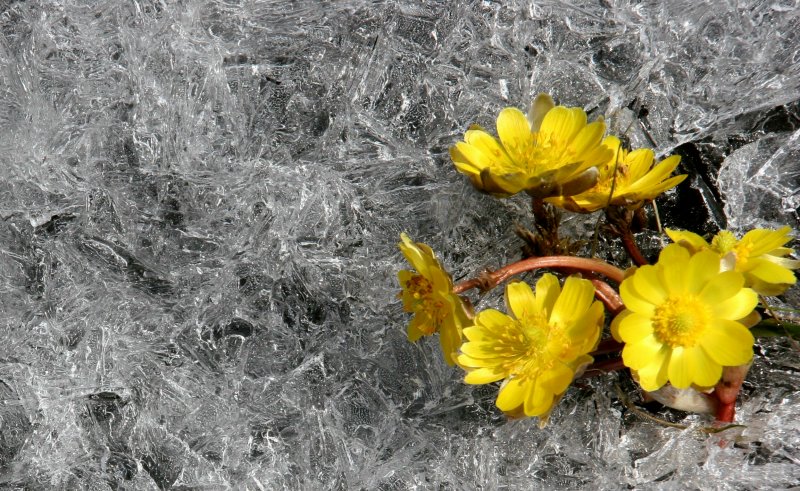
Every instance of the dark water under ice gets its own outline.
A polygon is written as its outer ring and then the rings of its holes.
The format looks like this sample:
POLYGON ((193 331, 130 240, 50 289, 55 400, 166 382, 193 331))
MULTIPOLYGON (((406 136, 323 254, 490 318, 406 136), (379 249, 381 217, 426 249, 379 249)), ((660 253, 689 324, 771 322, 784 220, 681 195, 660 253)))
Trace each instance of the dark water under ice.
MULTIPOLYGON (((493 406, 494 388, 464 386, 459 371, 443 365, 434 340, 408 344, 394 276, 403 263, 396 247, 401 230, 433 246, 459 278, 518 257, 514 223, 531 224, 524 199, 494 200, 476 193, 452 167, 446 151, 473 121, 490 127, 503 106, 525 107, 536 92, 551 92, 562 104, 583 106, 637 146, 653 146, 659 154, 680 153, 689 179, 660 202, 664 223, 706 233, 718 229, 800 223, 800 9, 796 1, 635 2, 489 1, 192 1, 152 0, 81 2, 0 2, 0 487, 11 489, 590 489, 787 488, 800 485, 800 365, 796 349, 786 340, 762 340, 737 413, 745 427, 717 436, 662 426, 629 412, 614 394, 615 375, 572 388, 544 430, 531 420, 507 422, 493 406)), ((695 427, 709 424, 702 417, 661 410, 660 416, 695 427)), ((797 287, 777 303, 798 307, 797 287)), ((574 217, 568 226, 580 231, 595 222, 574 217)), ((655 246, 653 232, 639 238, 655 246)))

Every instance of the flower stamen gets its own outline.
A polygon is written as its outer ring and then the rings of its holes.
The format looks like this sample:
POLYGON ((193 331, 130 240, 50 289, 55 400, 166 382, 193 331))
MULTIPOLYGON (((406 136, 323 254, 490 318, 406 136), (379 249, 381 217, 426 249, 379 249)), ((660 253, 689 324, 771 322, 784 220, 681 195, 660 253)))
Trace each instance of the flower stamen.
POLYGON ((680 347, 691 347, 695 346, 711 318, 708 308, 696 298, 692 296, 669 299, 654 309, 654 314, 652 319, 654 332, 657 339, 673 348, 680 347))

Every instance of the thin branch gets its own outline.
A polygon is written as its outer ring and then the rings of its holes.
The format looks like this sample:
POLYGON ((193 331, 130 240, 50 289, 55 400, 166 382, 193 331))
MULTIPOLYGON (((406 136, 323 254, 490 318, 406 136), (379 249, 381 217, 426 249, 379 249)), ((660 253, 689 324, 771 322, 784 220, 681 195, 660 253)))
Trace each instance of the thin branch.
POLYGON ((648 265, 649 262, 643 255, 636 244, 630 229, 626 229, 620 236, 624 248, 635 264, 638 266, 648 265))
POLYGON ((566 268, 580 271, 600 274, 620 284, 624 278, 624 271, 612 265, 602 261, 570 256, 549 256, 525 259, 508 265, 492 272, 485 272, 479 277, 462 282, 454 286, 453 292, 459 294, 474 288, 479 288, 485 291, 490 289, 518 274, 542 268, 566 268))

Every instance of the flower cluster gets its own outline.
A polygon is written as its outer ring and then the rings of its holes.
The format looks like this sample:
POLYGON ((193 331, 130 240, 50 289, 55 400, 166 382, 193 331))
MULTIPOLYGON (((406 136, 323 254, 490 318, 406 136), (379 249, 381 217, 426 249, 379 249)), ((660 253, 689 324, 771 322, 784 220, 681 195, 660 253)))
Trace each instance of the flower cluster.
POLYGON ((677 408, 713 412, 720 421, 732 421, 736 395, 754 355, 752 328, 766 312, 759 305, 759 295, 780 295, 797 282, 793 270, 800 267, 800 261, 791 258, 791 228, 749 230, 739 240, 731 231, 721 231, 709 241, 690 231, 665 230, 671 240, 651 266, 637 248, 631 230, 634 215, 646 203, 682 182, 687 175, 672 176, 681 159, 672 155, 657 163, 652 149, 626 150, 617 136, 606 136, 602 119, 590 123, 583 109, 556 105, 548 95, 538 95, 526 116, 516 108, 503 108, 497 119, 497 138, 482 128, 473 127, 449 150, 456 169, 467 176, 476 188, 499 198, 525 191, 532 199, 538 233, 519 233, 540 252, 527 252, 529 257, 455 285, 431 249, 401 233, 400 250, 414 269, 398 272, 403 309, 413 315, 407 330, 410 342, 437 333, 445 362, 464 369, 466 384, 499 384, 496 406, 510 417, 538 417, 542 425, 576 378, 626 368, 641 387, 656 399, 677 408), (563 254, 573 251, 558 238, 558 218, 553 206, 576 214, 605 210, 609 231, 619 237, 636 266, 626 271, 606 262, 563 254), (505 286, 505 312, 489 308, 475 313, 462 293, 476 287, 486 292, 519 273, 550 267, 566 275, 563 284, 553 273, 542 274, 533 289, 524 281, 511 281, 505 286), (610 315, 609 334, 602 340, 607 311, 610 315))
POLYGON ((541 93, 533 102, 527 116, 514 107, 502 109, 497 119, 496 127, 499 139, 494 137, 481 127, 473 127, 465 133, 464 140, 451 148, 450 154, 456 168, 468 177, 476 188, 499 197, 506 197, 522 191, 573 212, 589 213, 611 205, 617 205, 634 208, 679 184, 687 175, 669 177, 680 161, 680 156, 671 156, 653 167, 654 155, 651 149, 625 150, 618 138, 611 136, 604 138, 605 124, 602 119, 587 124, 587 115, 581 108, 556 106, 550 96, 541 93))

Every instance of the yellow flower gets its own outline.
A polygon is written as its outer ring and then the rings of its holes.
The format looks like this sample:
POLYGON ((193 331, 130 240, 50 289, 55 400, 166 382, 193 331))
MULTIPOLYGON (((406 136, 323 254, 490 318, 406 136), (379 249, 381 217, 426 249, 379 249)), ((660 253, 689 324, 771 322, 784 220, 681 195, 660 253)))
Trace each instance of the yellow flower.
POLYGON ((398 246, 405 257, 417 272, 402 270, 397 274, 402 290, 399 296, 402 300, 404 310, 414 314, 407 331, 408 339, 413 342, 425 335, 431 335, 438 331, 442 351, 446 362, 452 366, 455 362, 462 339, 462 328, 470 322, 464 304, 460 297, 452 292, 453 286, 451 277, 442 267, 429 246, 422 243, 415 243, 403 232, 401 236, 402 241, 398 246))
POLYGON ((649 149, 638 149, 630 152, 622 147, 620 140, 612 135, 603 139, 603 146, 613 152, 611 158, 598 167, 599 175, 597 183, 591 188, 574 196, 558 196, 546 200, 572 212, 589 213, 613 205, 626 207, 630 209, 638 208, 646 201, 652 200, 663 192, 676 186, 686 178, 686 174, 669 177, 680 162, 680 156, 674 155, 663 160, 654 166, 654 152, 649 149))
POLYGON ((744 273, 745 285, 754 289, 757 293, 767 296, 780 295, 796 282, 795 276, 791 270, 800 268, 800 261, 790 259, 786 257, 795 251, 783 246, 792 240, 790 227, 785 226, 777 230, 761 229, 750 230, 738 241, 732 232, 725 230, 719 232, 712 240, 711 245, 698 235, 691 232, 666 229, 666 232, 673 241, 688 249, 692 253, 704 250, 710 250, 717 253, 722 262, 722 269, 744 273))
POLYGON ((692 256, 685 248, 671 243, 661 251, 657 264, 640 267, 620 285, 620 293, 626 309, 613 320, 611 328, 615 338, 625 343, 622 354, 624 364, 635 373, 643 389, 651 392, 657 390, 669 382, 679 390, 693 385, 703 388, 714 386, 721 379, 723 366, 738 366, 748 363, 752 359, 754 338, 748 329, 738 320, 746 318, 758 303, 757 294, 749 288, 745 288, 743 275, 733 271, 720 271, 719 257, 711 251, 702 251, 692 256))
POLYGON ((540 94, 533 102, 527 118, 520 110, 510 107, 502 110, 497 119, 498 140, 481 128, 473 127, 465 133, 464 140, 450 149, 450 155, 457 169, 469 177, 475 187, 496 196, 503 197, 512 195, 523 190, 536 197, 576 194, 594 185, 597 171, 594 167, 610 158, 610 150, 600 145, 606 124, 601 120, 587 124, 587 115, 581 108, 556 106, 548 95, 540 94))
POLYGON ((535 294, 526 282, 513 282, 506 287, 506 303, 511 316, 492 309, 481 311, 474 320, 474 326, 465 328, 464 333, 467 340, 462 346, 458 361, 468 372, 464 381, 469 384, 485 384, 505 379, 495 404, 503 411, 512 414, 523 413, 528 416, 538 416, 544 422, 555 404, 567 389, 577 373, 594 360, 587 354, 597 346, 603 323, 603 308, 599 301, 593 301, 594 287, 589 281, 574 276, 567 279, 562 290, 556 277, 546 273, 537 283, 535 294))

